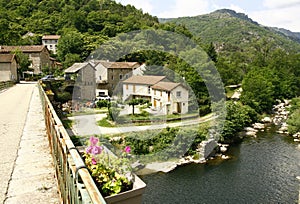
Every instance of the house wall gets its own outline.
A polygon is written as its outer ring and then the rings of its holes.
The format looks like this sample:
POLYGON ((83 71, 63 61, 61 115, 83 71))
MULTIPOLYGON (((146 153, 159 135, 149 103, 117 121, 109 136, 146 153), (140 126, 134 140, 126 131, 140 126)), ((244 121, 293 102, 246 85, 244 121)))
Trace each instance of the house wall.
POLYGON ((189 94, 188 90, 184 88, 184 87, 180 85, 171 91, 171 99, 172 97, 171 110, 174 112, 178 112, 176 113, 182 112, 180 113, 184 114, 188 112, 188 104, 189 94), (177 92, 180 92, 181 94, 181 96, 179 97, 177 96, 177 92), (178 102, 180 105, 181 111, 178 110, 178 102))
POLYGON ((12 64, 8 63, 0 63, 0 81, 10 81, 11 79, 11 70, 10 65, 12 64))
POLYGON ((79 74, 78 74, 81 80, 81 81, 77 83, 80 85, 80 99, 82 100, 86 100, 90 101, 95 99, 96 97, 96 90, 95 73, 95 69, 89 64, 87 65, 79 71, 79 74))
POLYGON ((184 114, 188 112, 188 90, 186 89, 182 86, 178 86, 170 92, 168 91, 153 89, 151 90, 152 100, 151 98, 152 108, 154 109, 161 113, 166 114, 179 113, 184 114), (178 95, 177 97, 177 92, 181 92, 180 97, 178 95))
POLYGON ((18 75, 17 71, 18 65, 15 59, 14 59, 11 64, 10 66, 11 74, 11 80, 14 81, 18 81, 18 75))
POLYGON ((14 61, 10 63, 11 62, 4 63, 0 63, 0 81, 16 81, 18 80, 17 75, 17 65, 16 60, 12 60, 14 61))
POLYGON ((151 97, 151 88, 149 94, 149 89, 150 85, 133 84, 129 84, 125 83, 123 85, 123 102, 131 96, 151 97))
POLYGON ((50 56, 48 51, 46 48, 41 51, 43 52, 26 53, 24 54, 27 54, 32 63, 31 62, 30 68, 34 69, 34 74, 38 74, 42 73, 42 69, 48 67, 49 69, 51 65, 50 56))
POLYGON ((52 40, 46 39, 48 40, 42 40, 42 44, 46 46, 49 51, 52 51, 53 54, 56 54, 57 52, 57 48, 58 40, 56 39, 50 39, 52 40))
POLYGON ((107 68, 105 67, 100 63, 95 67, 96 69, 96 83, 106 83, 107 81, 107 68))
POLYGON ((127 68, 108 68, 107 71, 107 75, 108 89, 109 95, 117 94, 112 92, 117 91, 122 93, 122 83, 120 83, 120 82, 129 78, 133 75, 132 74, 133 69, 127 68))

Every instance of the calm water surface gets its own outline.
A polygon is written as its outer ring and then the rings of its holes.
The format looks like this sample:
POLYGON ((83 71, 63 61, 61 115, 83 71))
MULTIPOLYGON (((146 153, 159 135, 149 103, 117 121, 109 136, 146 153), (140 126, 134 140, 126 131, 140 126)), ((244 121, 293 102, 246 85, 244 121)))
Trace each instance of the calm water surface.
POLYGON ((295 178, 300 175, 300 150, 294 142, 289 138, 276 134, 274 132, 260 134, 257 139, 247 139, 242 144, 231 147, 228 154, 233 158, 227 161, 217 160, 210 161, 209 163, 200 165, 194 164, 181 167, 170 173, 166 174, 161 173, 144 176, 142 178, 147 184, 146 192, 143 198, 143 203, 148 204, 187 203, 185 204, 202 203, 214 204, 217 203, 235 203, 239 204, 246 203, 280 203, 284 204, 293 203, 298 203, 299 190, 299 181, 295 178))

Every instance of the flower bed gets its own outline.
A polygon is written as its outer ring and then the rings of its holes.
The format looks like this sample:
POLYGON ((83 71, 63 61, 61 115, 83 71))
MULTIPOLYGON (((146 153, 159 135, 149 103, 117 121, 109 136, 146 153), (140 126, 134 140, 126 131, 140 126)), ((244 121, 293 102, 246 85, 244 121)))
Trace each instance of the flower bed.
POLYGON ((142 194, 146 186, 143 181, 138 178, 132 171, 129 158, 129 154, 131 150, 129 146, 126 147, 120 156, 116 156, 105 147, 99 144, 99 139, 95 137, 91 137, 89 141, 89 145, 83 154, 83 158, 88 169, 98 188, 100 192, 105 198, 108 203, 141 203, 142 198, 142 194))

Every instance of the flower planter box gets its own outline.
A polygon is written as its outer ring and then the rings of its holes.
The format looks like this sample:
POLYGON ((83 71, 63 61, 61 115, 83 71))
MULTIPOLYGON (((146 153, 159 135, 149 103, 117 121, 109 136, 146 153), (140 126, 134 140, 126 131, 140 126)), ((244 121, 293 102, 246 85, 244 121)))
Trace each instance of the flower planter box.
POLYGON ((145 190, 146 186, 146 185, 137 175, 133 175, 135 176, 135 180, 133 185, 133 189, 116 195, 105 197, 105 199, 108 204, 141 204, 142 202, 142 196, 145 190))
MULTIPOLYGON (((133 174, 134 176, 133 188, 132 189, 118 194, 105 197, 104 198, 107 203, 108 204, 141 204, 144 191, 145 191, 146 185, 136 174, 133 174)), ((77 147, 78 150, 81 154, 82 155, 85 150, 86 147, 80 146, 82 147, 77 147)), ((105 147, 105 148, 109 153, 110 155, 115 156, 112 152, 105 147)))

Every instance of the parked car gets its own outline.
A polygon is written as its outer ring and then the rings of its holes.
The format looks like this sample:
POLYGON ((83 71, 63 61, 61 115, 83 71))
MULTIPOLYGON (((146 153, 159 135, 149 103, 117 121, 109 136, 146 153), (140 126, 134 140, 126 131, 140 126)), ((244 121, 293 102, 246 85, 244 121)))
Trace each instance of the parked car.
POLYGON ((110 101, 112 99, 107 95, 100 95, 96 97, 96 100, 106 100, 110 101))
POLYGON ((52 75, 47 75, 44 77, 40 79, 43 81, 50 81, 55 80, 55 77, 52 75))

